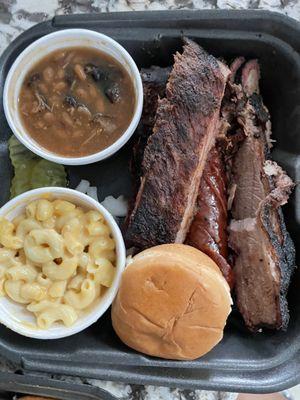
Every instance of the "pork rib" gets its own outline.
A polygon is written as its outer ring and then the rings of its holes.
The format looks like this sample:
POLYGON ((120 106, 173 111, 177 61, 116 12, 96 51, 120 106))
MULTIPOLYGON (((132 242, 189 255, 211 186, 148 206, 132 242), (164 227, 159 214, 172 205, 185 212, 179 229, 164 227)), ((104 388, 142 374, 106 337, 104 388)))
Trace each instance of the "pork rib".
MULTIPOLYGON (((228 255, 227 214, 227 208, 226 177, 224 165, 223 154, 221 154, 220 146, 216 147, 214 146, 211 150, 208 157, 201 180, 196 205, 196 212, 187 237, 186 243, 191 245, 207 254, 217 263, 230 286, 233 287, 233 281, 232 270, 226 260, 228 255)), ((138 182, 140 175, 141 167, 145 146, 149 137, 152 134, 159 97, 161 98, 165 97, 166 82, 170 73, 170 68, 164 68, 153 66, 147 69, 142 69, 141 75, 143 83, 144 97, 144 106, 141 120, 138 131, 136 133, 137 138, 134 147, 133 156, 131 161, 133 180, 138 182)), ((222 108, 231 108, 230 99, 225 99, 226 103, 222 108)))
POLYGON ((135 193, 138 190, 142 173, 142 163, 144 155, 144 151, 147 144, 148 139, 152 134, 155 121, 159 98, 165 97, 166 85, 171 71, 171 67, 163 68, 156 66, 149 67, 151 68, 141 70, 141 76, 143 85, 144 99, 143 111, 140 123, 135 134, 136 140, 133 149, 133 155, 130 167, 135 183, 135 193))
POLYGON ((219 113, 227 79, 230 72, 226 66, 207 53, 193 41, 186 39, 183 54, 176 54, 174 66, 170 75, 166 90, 166 97, 159 101, 155 125, 144 152, 143 167, 143 175, 140 188, 136 198, 135 206, 130 218, 126 237, 137 246, 143 248, 150 247, 161 243, 184 242, 188 230, 194 214, 194 209, 200 181, 208 154, 214 143, 218 131, 219 113))
POLYGON ((286 296, 291 274, 295 265, 295 250, 291 239, 286 229, 282 213, 281 206, 286 203, 293 186, 292 181, 276 163, 269 160, 270 138, 271 128, 268 111, 263 104, 259 92, 259 67, 256 60, 252 60, 245 64, 241 76, 241 81, 246 100, 246 104, 239 116, 239 122, 245 134, 245 138, 233 158, 231 186, 235 186, 235 194, 233 199, 231 211, 233 219, 229 227, 229 242, 236 255, 234 269, 237 304, 247 326, 254 331, 264 327, 280 329, 285 329, 288 323, 289 317, 286 296))

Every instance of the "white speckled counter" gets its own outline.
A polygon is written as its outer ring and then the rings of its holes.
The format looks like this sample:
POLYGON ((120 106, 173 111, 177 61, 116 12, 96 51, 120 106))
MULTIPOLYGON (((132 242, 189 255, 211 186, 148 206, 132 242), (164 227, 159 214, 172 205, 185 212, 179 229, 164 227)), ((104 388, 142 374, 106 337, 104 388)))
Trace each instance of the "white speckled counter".
POLYGON ((48 19, 55 15, 63 14, 108 12, 119 11, 127 11, 175 9, 259 9, 265 9, 282 13, 300 20, 300 0, 163 0, 159 1, 155 0, 70 0, 0 0, 0 53, 5 49, 10 42, 22 32, 37 23, 48 19))
MULTIPOLYGON (((94 13, 120 11, 126 11, 179 9, 263 9, 280 12, 296 19, 300 20, 300 0, 163 0, 159 1, 155 0, 44 0, 0 0, 0 53, 21 33, 35 24, 51 18, 53 15, 83 13, 94 13)), ((148 386, 127 385, 90 379, 85 379, 84 381, 107 390, 119 398, 131 400, 235 400, 235 394, 202 391, 198 390, 194 391, 148 386)), ((9 371, 12 367, 0 358, 0 370, 9 371)), ((82 381, 80 378, 59 377, 55 378, 66 380, 82 381)))

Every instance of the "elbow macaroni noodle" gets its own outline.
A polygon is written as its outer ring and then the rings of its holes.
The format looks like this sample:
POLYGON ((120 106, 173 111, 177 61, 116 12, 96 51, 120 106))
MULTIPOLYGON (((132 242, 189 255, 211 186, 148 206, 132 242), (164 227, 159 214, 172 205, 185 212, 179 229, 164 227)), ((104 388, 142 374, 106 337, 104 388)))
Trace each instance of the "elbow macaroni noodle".
POLYGON ((15 218, 12 222, 0 217, 0 296, 6 296, 18 303, 23 304, 26 309, 35 315, 38 328, 43 329, 48 329, 55 323, 61 322, 68 327, 73 325, 84 310, 88 309, 101 295, 105 287, 110 287, 114 279, 116 255, 115 248, 115 242, 103 216, 97 211, 91 210, 86 212, 81 208, 67 201, 58 199, 53 201, 43 199, 34 201, 27 205, 25 213, 15 218))

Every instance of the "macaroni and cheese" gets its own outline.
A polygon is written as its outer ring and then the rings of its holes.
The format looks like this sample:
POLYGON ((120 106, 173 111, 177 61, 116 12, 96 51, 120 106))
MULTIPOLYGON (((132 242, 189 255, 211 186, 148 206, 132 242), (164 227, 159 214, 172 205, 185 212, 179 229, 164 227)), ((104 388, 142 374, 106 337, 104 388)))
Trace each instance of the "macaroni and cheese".
POLYGON ((12 300, 25 306, 27 310, 35 315, 38 328, 47 329, 53 324, 61 321, 68 327, 74 324, 82 312, 90 307, 103 293, 106 287, 110 287, 114 278, 116 257, 115 244, 110 229, 101 213, 93 210, 86 211, 70 202, 58 199, 53 201, 41 199, 33 201, 27 205, 24 213, 11 221, 1 217, 0 222, 0 296, 7 296, 12 300))

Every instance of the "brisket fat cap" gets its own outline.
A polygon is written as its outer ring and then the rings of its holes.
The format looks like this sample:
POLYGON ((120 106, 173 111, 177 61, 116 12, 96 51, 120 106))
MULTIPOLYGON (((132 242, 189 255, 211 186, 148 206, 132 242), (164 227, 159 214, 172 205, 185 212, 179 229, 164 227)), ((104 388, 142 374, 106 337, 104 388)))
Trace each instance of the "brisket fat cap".
POLYGON ((206 52, 194 42, 186 39, 183 54, 175 54, 175 62, 166 89, 166 98, 159 101, 154 129, 145 149, 143 164, 143 175, 140 188, 136 200, 135 207, 131 215, 127 232, 127 239, 137 247, 145 248, 164 243, 184 242, 188 230, 192 219, 200 181, 208 154, 216 138, 218 127, 220 106, 229 72, 228 68, 206 52))
POLYGON ((245 64, 242 74, 242 87, 247 100, 245 108, 239 113, 239 122, 244 132, 245 138, 233 157, 231 176, 231 187, 235 188, 232 202, 231 213, 233 218, 229 227, 229 244, 236 254, 234 268, 237 304, 247 326, 254 331, 264 327, 279 329, 285 329, 288 323, 289 317, 286 296, 291 274, 295 266, 295 249, 285 225, 281 209, 281 205, 285 204, 293 187, 292 181, 286 174, 275 162, 268 160, 271 143, 270 138, 271 126, 268 112, 258 93, 259 68, 257 62, 253 60, 245 64))

